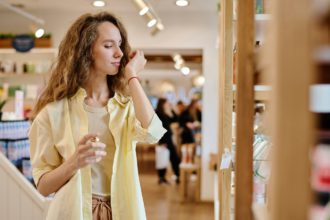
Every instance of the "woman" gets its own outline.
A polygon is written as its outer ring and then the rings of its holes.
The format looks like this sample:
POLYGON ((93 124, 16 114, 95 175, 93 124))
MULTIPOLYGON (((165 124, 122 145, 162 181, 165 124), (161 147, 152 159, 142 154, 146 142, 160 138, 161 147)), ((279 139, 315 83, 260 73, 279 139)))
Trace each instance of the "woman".
POLYGON ((33 175, 38 191, 45 196, 55 193, 54 198, 49 208, 47 219, 64 219, 81 220, 112 219, 116 220, 137 219, 146 219, 145 211, 140 187, 135 150, 137 141, 156 143, 166 131, 161 125, 161 121, 154 112, 138 80, 137 75, 144 67, 146 62, 142 51, 137 51, 129 57, 130 50, 125 29, 119 20, 111 14, 103 12, 95 15, 86 14, 77 19, 68 31, 59 48, 59 53, 48 84, 39 99, 34 110, 34 120, 29 134, 30 140, 33 175))
MULTIPOLYGON (((167 147, 170 153, 170 159, 172 167, 173 170, 177 178, 175 182, 179 183, 179 175, 180 177, 179 168, 180 160, 178 154, 177 154, 175 146, 172 140, 172 136, 173 134, 171 130, 171 127, 172 123, 176 122, 177 120, 176 116, 171 107, 169 102, 164 98, 160 98, 157 105, 156 109, 156 113, 162 122, 162 123, 164 127, 167 131, 164 135, 159 141, 159 144, 164 146, 167 147)), ((160 184, 164 183, 168 183, 168 182, 165 177, 166 173, 166 168, 164 169, 158 169, 159 183, 160 184)))
POLYGON ((181 139, 181 143, 182 145, 187 144, 193 144, 195 143, 194 130, 196 129, 200 129, 200 124, 202 120, 202 118, 198 100, 194 99, 193 99, 185 111, 183 111, 179 118, 180 126, 181 128, 182 126, 181 139))

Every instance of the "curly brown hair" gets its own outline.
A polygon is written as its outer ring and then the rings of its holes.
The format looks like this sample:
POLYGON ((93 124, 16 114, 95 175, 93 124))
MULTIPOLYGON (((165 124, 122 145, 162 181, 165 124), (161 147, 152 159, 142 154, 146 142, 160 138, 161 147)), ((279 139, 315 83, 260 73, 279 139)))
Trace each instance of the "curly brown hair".
POLYGON ((53 65, 51 71, 51 76, 45 88, 38 99, 32 114, 32 119, 49 103, 60 100, 64 98, 70 98, 74 96, 78 90, 87 80, 93 63, 92 50, 94 44, 98 37, 98 26, 104 22, 110 22, 118 28, 121 34, 122 42, 120 47, 123 53, 123 55, 119 69, 118 74, 111 76, 107 75, 107 81, 108 87, 111 93, 118 92, 125 95, 127 94, 127 87, 124 76, 124 68, 129 60, 130 46, 128 42, 126 30, 120 21, 113 14, 106 12, 101 12, 93 15, 88 13, 81 16, 72 24, 61 43, 60 43, 58 56, 56 61, 53 65))

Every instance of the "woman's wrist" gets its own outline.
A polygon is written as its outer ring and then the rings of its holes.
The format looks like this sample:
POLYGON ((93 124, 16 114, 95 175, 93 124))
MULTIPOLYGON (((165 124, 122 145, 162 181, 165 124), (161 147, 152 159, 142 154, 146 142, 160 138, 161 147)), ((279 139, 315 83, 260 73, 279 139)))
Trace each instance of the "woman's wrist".
POLYGON ((139 77, 137 76, 130 76, 132 77, 128 78, 127 82, 128 86, 132 80, 139 80, 139 77))
POLYGON ((126 68, 125 71, 125 77, 127 80, 131 78, 132 77, 138 76, 137 75, 137 73, 129 68, 126 68))
POLYGON ((68 175, 71 176, 72 176, 77 172, 78 168, 77 164, 73 157, 69 158, 66 162, 66 170, 68 175))

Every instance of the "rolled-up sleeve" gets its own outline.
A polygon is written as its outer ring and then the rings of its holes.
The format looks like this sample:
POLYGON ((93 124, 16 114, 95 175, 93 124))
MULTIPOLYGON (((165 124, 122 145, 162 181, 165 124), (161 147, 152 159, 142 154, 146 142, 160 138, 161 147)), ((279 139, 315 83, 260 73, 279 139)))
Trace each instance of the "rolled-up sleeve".
POLYGON ((32 172, 35 184, 38 185, 41 176, 59 166, 61 162, 61 157, 58 152, 54 145, 53 137, 49 119, 48 115, 46 111, 41 111, 32 124, 29 132, 30 150, 30 154, 32 166, 32 172))
POLYGON ((154 112, 154 114, 150 123, 147 128, 143 128, 139 120, 136 118, 133 105, 131 105, 130 118, 130 122, 133 126, 132 127, 133 140, 139 142, 148 143, 152 144, 157 143, 164 134, 168 131, 164 128, 163 129, 162 123, 158 116, 154 112))

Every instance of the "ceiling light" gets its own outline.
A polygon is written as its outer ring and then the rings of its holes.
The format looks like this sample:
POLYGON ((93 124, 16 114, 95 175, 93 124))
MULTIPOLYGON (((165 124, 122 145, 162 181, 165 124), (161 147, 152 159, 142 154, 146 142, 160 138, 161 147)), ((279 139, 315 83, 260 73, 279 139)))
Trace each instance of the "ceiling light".
POLYGON ((180 54, 176 53, 172 55, 172 58, 174 62, 174 68, 178 70, 181 70, 182 68, 183 66, 184 68, 185 62, 180 54))
POLYGON ((196 77, 195 77, 193 81, 193 82, 196 87, 200 87, 204 85, 205 81, 205 77, 201 75, 200 75, 196 77))
POLYGON ((157 22, 157 20, 155 19, 153 19, 149 21, 147 25, 149 27, 150 27, 154 26, 157 22))
POLYGON ((180 60, 182 60, 182 58, 180 54, 175 54, 172 56, 174 61, 177 62, 180 60))
POLYGON ((155 35, 157 33, 162 30, 164 30, 164 26, 161 21, 161 20, 151 5, 148 0, 133 0, 139 11, 139 15, 144 17, 146 19, 147 23, 147 25, 150 29, 150 31, 151 35, 155 35))
POLYGON ((140 16, 142 16, 146 14, 149 10, 149 7, 145 6, 147 7, 142 8, 139 13, 140 16))
POLYGON ((162 30, 164 30, 164 25, 162 23, 158 22, 157 25, 157 29, 162 30))
POLYGON ((185 66, 181 68, 181 73, 184 75, 188 75, 190 72, 190 68, 185 66))
POLYGON ((180 70, 182 66, 182 63, 175 62, 177 63, 174 64, 174 68, 178 70, 180 70))
POLYGON ((102 0, 94 0, 93 2, 93 6, 96 7, 104 7, 105 6, 105 2, 102 0))
POLYGON ((176 0, 176 5, 180 7, 184 7, 189 5, 189 4, 188 0, 176 0))
POLYGON ((43 28, 39 28, 35 33, 35 37, 38 38, 40 38, 44 35, 45 31, 43 28))

